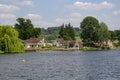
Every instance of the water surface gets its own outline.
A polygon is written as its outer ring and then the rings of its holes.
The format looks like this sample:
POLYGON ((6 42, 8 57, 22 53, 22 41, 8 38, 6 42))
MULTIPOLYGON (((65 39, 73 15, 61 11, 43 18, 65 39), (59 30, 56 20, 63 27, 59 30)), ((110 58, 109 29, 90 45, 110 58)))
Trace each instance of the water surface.
POLYGON ((53 51, 39 52, 35 52, 19 54, 4 54, 0 55, 0 80, 120 80, 120 50, 112 50, 108 51, 53 51), (24 59, 27 61, 24 64, 22 61, 20 61, 24 59))

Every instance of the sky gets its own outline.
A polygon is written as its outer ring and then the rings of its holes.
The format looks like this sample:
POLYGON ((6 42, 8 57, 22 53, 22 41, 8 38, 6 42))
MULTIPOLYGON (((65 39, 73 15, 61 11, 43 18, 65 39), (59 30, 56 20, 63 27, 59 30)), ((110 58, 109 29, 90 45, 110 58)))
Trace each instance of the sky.
POLYGON ((120 29, 120 0, 0 0, 0 25, 10 25, 14 26, 17 22, 16 19, 20 17, 22 17, 26 19, 30 19, 35 27, 45 28, 50 27, 54 27, 59 26, 63 24, 67 24, 70 23, 75 27, 79 27, 83 19, 87 16, 92 16, 99 20, 99 22, 103 22, 106 23, 109 29, 112 30, 120 29))

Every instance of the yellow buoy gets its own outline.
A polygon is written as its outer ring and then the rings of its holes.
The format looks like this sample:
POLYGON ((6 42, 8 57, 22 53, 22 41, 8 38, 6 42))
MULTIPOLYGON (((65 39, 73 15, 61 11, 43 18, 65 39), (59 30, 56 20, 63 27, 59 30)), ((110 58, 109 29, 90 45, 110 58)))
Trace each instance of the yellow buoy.
POLYGON ((24 63, 27 61, 24 59, 22 59, 21 62, 24 63))

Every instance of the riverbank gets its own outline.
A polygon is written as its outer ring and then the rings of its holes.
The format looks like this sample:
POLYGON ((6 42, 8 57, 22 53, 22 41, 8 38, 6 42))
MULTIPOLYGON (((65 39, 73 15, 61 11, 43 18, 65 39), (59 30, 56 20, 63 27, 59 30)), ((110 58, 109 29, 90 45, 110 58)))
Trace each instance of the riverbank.
POLYGON ((104 50, 113 50, 120 49, 120 47, 118 48, 114 48, 116 47, 107 49, 106 48, 104 49, 100 48, 88 47, 80 47, 79 49, 77 48, 31 48, 25 49, 25 52, 31 52, 44 51, 80 51, 78 50, 85 51, 91 51, 104 50))
POLYGON ((0 54, 4 53, 4 52, 0 50, 0 54))
POLYGON ((71 48, 28 48, 30 49, 25 49, 25 52, 30 52, 43 51, 76 51, 81 49, 71 48))
MULTIPOLYGON (((23 51, 26 52, 34 52, 47 51, 92 51, 105 50, 120 50, 120 47, 115 47, 111 49, 104 49, 91 47, 87 47, 83 46, 85 47, 81 46, 83 47, 78 48, 80 49, 76 48, 54 48, 56 47, 52 48, 54 47, 50 48, 28 48, 23 51)), ((5 52, 1 51, 0 50, 0 54, 3 54, 5 52)), ((20 52, 13 52, 16 53, 22 53, 20 52)))

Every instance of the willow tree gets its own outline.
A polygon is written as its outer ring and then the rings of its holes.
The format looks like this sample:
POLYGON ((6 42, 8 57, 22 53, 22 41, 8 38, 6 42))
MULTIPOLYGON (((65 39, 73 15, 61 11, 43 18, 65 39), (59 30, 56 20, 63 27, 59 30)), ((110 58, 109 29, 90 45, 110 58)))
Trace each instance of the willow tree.
POLYGON ((0 50, 5 52, 6 53, 11 53, 15 52, 13 53, 18 52, 23 52, 24 51, 24 47, 21 40, 18 38, 18 33, 15 29, 10 26, 6 25, 8 26, 0 26, 0 50))

